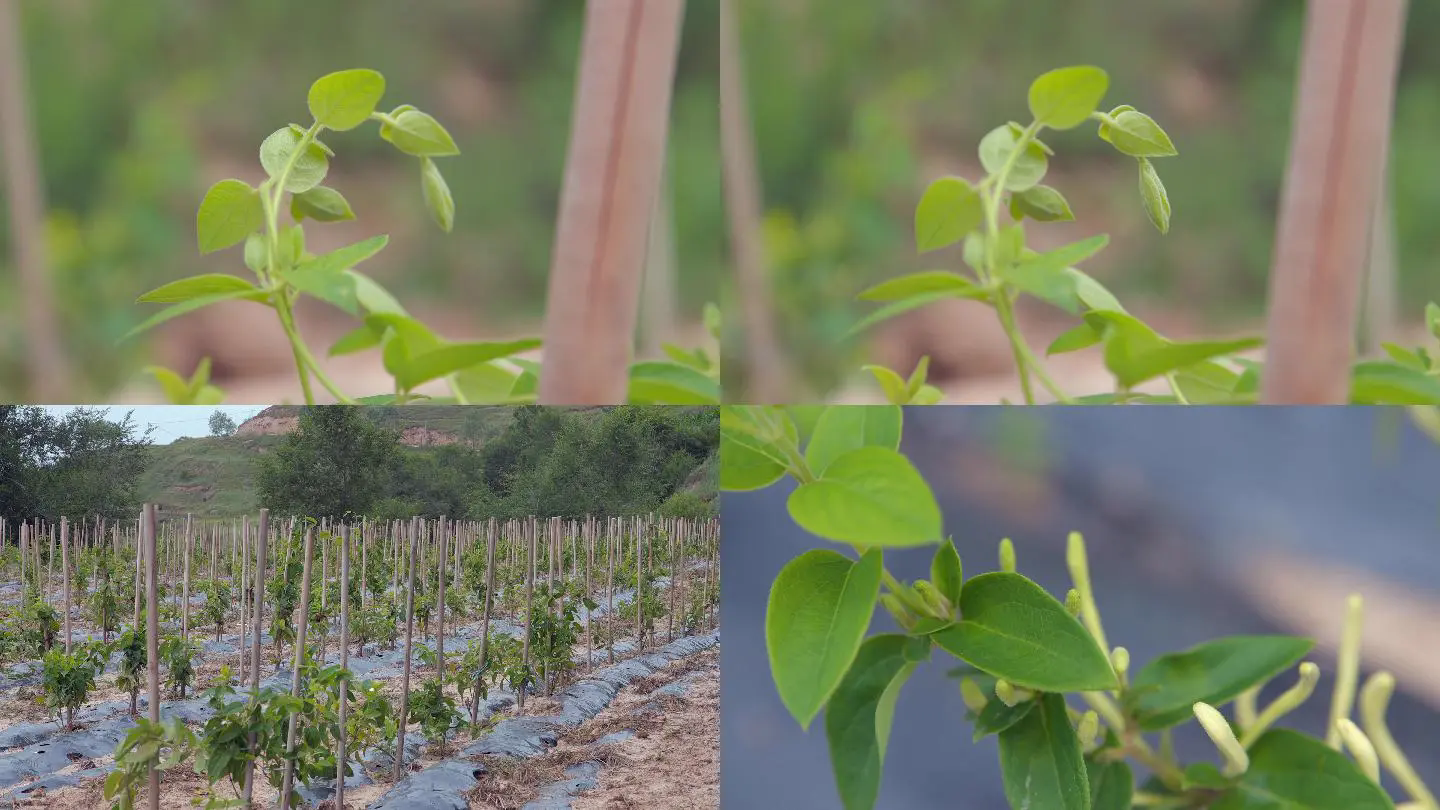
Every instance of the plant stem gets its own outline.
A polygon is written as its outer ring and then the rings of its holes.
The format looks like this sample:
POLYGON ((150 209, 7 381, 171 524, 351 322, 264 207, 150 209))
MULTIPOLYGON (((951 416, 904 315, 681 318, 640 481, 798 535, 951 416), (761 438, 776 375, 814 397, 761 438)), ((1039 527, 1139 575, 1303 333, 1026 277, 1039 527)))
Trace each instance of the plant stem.
MULTIPOLYGON (((1041 126, 1037 123, 1032 123, 1017 137, 1014 147, 999 170, 994 176, 994 186, 982 198, 986 223, 985 258, 982 282, 987 284, 995 277, 997 268, 997 246, 999 231, 999 212, 1000 198, 1004 194, 1007 179, 1027 145, 1038 133, 1041 126)), ((1002 285, 994 298, 996 310, 1012 347, 1026 405, 1036 404, 1029 374, 1028 349, 1015 321, 1013 306, 1008 289, 1002 285)))

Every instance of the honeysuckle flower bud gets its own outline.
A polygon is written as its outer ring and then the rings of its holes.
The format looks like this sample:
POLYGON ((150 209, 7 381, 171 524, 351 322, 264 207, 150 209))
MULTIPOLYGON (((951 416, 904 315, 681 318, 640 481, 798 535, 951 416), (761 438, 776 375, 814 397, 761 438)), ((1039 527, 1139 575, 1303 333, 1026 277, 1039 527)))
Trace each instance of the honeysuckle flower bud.
POLYGON ((1068 613, 1074 617, 1079 618, 1081 611, 1081 600, 1078 590, 1071 588, 1067 593, 1064 602, 1065 607, 1068 613))
POLYGON ((1017 568, 1016 556, 1013 543, 1009 538, 1004 538, 1000 541, 999 550, 999 558, 1001 570, 1007 572, 1014 573, 1017 568))
POLYGON ((908 631, 914 626, 915 621, 903 604, 895 595, 887 593, 880 596, 880 601, 882 605, 902 628, 908 631))
POLYGON ((1082 716, 1077 728, 1077 733, 1083 749, 1087 754, 1095 748, 1099 740, 1099 715, 1093 710, 1088 710, 1082 716))
POLYGON ((988 702, 988 698, 978 684, 971 677, 963 677, 960 683, 960 687, 962 698, 969 710, 973 712, 978 713, 984 709, 988 702))
POLYGON ((1202 727, 1215 744, 1225 762, 1221 773, 1228 777, 1235 777, 1244 773, 1249 767, 1248 755, 1226 720, 1217 709, 1204 702, 1196 702, 1192 707, 1193 712, 1202 727))
POLYGON ((1336 750, 1340 749, 1341 742, 1338 720, 1349 717, 1353 709, 1359 674, 1359 665, 1363 611, 1363 599, 1358 593, 1347 598, 1347 610, 1337 657, 1337 671, 1326 736, 1326 743, 1336 750))
POLYGON ((953 608, 948 601, 929 581, 919 580, 914 583, 913 587, 930 610, 933 617, 945 619, 953 618, 954 614, 953 608))
POLYGON ((1112 652, 1111 659, 1112 665, 1122 684, 1126 683, 1126 678, 1130 661, 1130 656, 1128 650, 1124 647, 1116 647, 1112 652))
POLYGON ((1079 532, 1073 531, 1068 535, 1066 559, 1075 587, 1079 594, 1081 610, 1080 615, 1082 623, 1090 632, 1102 650, 1109 650, 1094 599, 1083 536, 1079 532))
POLYGON ((1373 675, 1360 690, 1360 711, 1363 728, 1376 751, 1380 763, 1393 775, 1413 801, 1426 810, 1433 810, 1440 805, 1413 768, 1390 734, 1384 717, 1395 686, 1394 676, 1387 672, 1378 672, 1373 675))
POLYGON ((1018 687, 1003 679, 996 681, 995 691, 997 698, 1008 706, 1013 707, 1031 698, 1035 695, 1033 691, 1022 687, 1018 687))
POLYGON ((1320 672, 1318 666, 1312 662, 1304 662, 1299 665, 1297 683, 1279 696, 1261 712, 1252 725, 1244 730, 1243 743, 1247 748, 1257 740, 1261 734, 1286 714, 1298 707, 1312 694, 1319 678, 1320 672))
POLYGON ((1373 745, 1367 736, 1349 718, 1342 718, 1337 722, 1338 732, 1345 746, 1349 750, 1361 771, 1372 781, 1378 784, 1380 779, 1380 767, 1378 757, 1373 745))

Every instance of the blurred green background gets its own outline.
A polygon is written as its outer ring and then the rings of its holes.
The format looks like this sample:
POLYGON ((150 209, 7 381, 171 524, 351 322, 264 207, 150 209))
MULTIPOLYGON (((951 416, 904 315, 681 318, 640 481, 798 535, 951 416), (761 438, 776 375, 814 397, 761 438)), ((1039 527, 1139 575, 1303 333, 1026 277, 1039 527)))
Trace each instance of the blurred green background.
MULTIPOLYGON (((872 306, 853 301, 860 289, 904 272, 949 266, 949 254, 917 258, 913 245, 913 208, 930 179, 976 163, 975 148, 986 131, 1009 120, 1028 120, 1025 95, 1030 81, 1047 70, 1073 64, 1098 64, 1112 76, 1106 107, 1128 102, 1155 117, 1173 137, 1181 155, 1156 162, 1169 191, 1175 217, 1168 237, 1149 227, 1139 201, 1133 163, 1096 138, 1092 126, 1046 136, 1056 153, 1047 181, 1071 198, 1082 234, 1109 232, 1112 246, 1085 266, 1127 301, 1151 300, 1221 329, 1252 322, 1263 313, 1277 206, 1285 165, 1304 6, 1302 0, 903 0, 865 2, 737 0, 743 32, 744 62, 766 208, 766 237, 778 327, 797 376, 813 392, 832 390, 864 362, 866 343, 842 336, 872 306)), ((1428 50, 1440 28, 1440 2, 1411 2, 1393 137, 1392 161, 1402 315, 1418 320, 1425 300, 1440 294, 1434 256, 1440 253, 1440 163, 1433 145, 1440 126, 1440 55, 1428 50)), ((731 354, 725 385, 743 385, 744 369, 731 354)))
MULTIPOLYGON (((132 303, 145 289, 196 272, 244 272, 237 249, 201 260, 195 247, 194 214, 205 188, 228 175, 259 181, 259 142, 287 122, 309 123, 304 98, 313 79, 347 67, 374 67, 387 77, 385 109, 408 102, 434 114, 454 135, 463 154, 439 161, 457 202, 455 233, 443 235, 427 221, 414 164, 378 138, 372 125, 326 138, 337 153, 329 183, 347 195, 358 215, 359 236, 391 233, 391 247, 368 266, 408 305, 446 304, 500 329, 540 330, 585 5, 577 0, 428 0, 424 3, 264 0, 19 0, 31 105, 48 203, 48 243, 66 345, 86 379, 85 398, 98 398, 133 379, 148 354, 144 343, 117 348, 116 341, 153 309, 132 303)), ((688 1, 673 106, 669 171, 678 271, 678 315, 698 323, 702 305, 716 296, 724 253, 724 219, 718 189, 718 14, 715 0, 688 1)), ((0 392, 19 389, 23 369, 8 229, 0 227, 0 392)))

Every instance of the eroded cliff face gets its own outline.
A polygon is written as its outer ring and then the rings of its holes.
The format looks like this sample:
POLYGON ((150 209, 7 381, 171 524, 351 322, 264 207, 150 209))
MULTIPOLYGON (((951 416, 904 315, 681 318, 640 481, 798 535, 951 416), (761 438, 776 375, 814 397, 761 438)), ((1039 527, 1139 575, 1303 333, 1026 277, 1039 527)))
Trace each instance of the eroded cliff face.
MULTIPOLYGON (((239 436, 282 435, 293 432, 298 426, 299 418, 295 408, 291 406, 270 406, 238 426, 234 435, 239 436)), ((400 444, 412 447, 437 446, 463 443, 462 439, 451 434, 421 426, 411 426, 403 429, 400 434, 400 444)))

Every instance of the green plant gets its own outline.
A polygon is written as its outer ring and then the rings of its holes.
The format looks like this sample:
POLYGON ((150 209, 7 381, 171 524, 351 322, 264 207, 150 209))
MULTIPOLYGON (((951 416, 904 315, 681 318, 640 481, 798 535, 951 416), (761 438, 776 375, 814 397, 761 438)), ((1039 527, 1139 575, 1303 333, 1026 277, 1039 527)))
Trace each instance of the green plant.
MULTIPOLYGON (((581 625, 577 620, 578 602, 568 598, 564 586, 542 586, 536 588, 534 596, 534 610, 531 618, 530 645, 533 661, 538 664, 547 694, 574 669, 573 646, 580 637, 581 625)), ((592 611, 597 605, 586 597, 585 603, 592 611)))
POLYGON ((794 419, 795 408, 727 406, 722 414, 723 488, 731 490, 763 489, 788 475, 800 484, 789 497, 788 510, 798 526, 853 553, 823 548, 806 552, 785 565, 770 590, 765 632, 772 673, 783 704, 805 728, 823 711, 838 790, 848 810, 874 807, 896 699, 912 671, 937 651, 959 660, 960 687, 978 738, 997 734, 1006 796, 1012 807, 1065 810, 1123 810, 1130 807, 1392 810, 1395 805, 1378 782, 1382 766, 1392 774, 1416 810, 1435 810, 1437 803, 1394 743, 1384 718, 1395 680, 1387 673, 1374 674, 1359 692, 1360 723, 1350 721, 1359 671, 1360 599, 1351 598, 1325 740, 1273 726, 1314 692, 1320 673, 1315 663, 1299 663, 1313 648, 1311 640, 1284 636, 1238 636, 1218 639, 1132 669, 1128 651, 1109 644, 1100 621, 1083 538, 1071 533, 1066 557, 1074 586, 1061 601, 1018 572, 1012 543, 1000 542, 1000 570, 964 577, 960 554, 945 536, 940 509, 926 480, 899 450, 903 416, 898 406, 824 408, 816 419, 794 419), (1223 764, 1179 763, 1169 742, 1172 729, 1194 718, 1215 743, 1223 764), (884 553, 892 548, 935 547, 929 580, 901 583, 885 567, 884 553), (1299 662, 1297 684, 1263 708, 1256 705, 1261 688, 1299 662), (876 606, 884 608, 905 632, 866 636, 876 606), (1145 766, 1155 777, 1137 788, 1130 761, 1145 766), (1229 720, 1216 708, 1234 703, 1229 720))
POLYGON ((233 597, 231 588, 229 583, 220 579, 209 580, 202 584, 201 589, 206 598, 203 608, 203 615, 206 620, 215 625, 216 640, 220 640, 225 618, 230 608, 233 597))
MULTIPOLYGON (((1261 337, 1181 342, 1167 339, 1126 309, 1100 282, 1074 266, 1096 255, 1109 242, 1106 235, 1093 236, 1043 253, 1027 248, 1026 219, 1036 223, 1072 221, 1075 216, 1060 190, 1041 184, 1054 151, 1039 138, 1046 131, 1070 130, 1094 122, 1099 138, 1137 163, 1141 201, 1150 220, 1161 233, 1169 232, 1172 208, 1153 161, 1179 154, 1169 136, 1152 118, 1126 104, 1104 112, 1099 107, 1109 88, 1109 74, 1097 67, 1076 65, 1047 72, 1031 83, 1028 98, 1032 121, 1026 126, 1012 121, 990 131, 979 143, 979 160, 988 174, 976 183, 952 175, 929 184, 916 208, 914 230, 917 251, 925 253, 963 244, 961 259, 969 270, 929 270, 888 280, 859 293, 860 300, 884 304, 853 327, 855 333, 896 315, 947 298, 969 299, 991 306, 1008 338, 1026 404, 1036 403, 1035 382, 1061 404, 1252 404, 1257 401, 1263 364, 1237 355, 1263 346, 1261 337), (1114 390, 1077 396, 1060 388, 1017 327, 1014 307, 1021 296, 1031 296, 1082 320, 1052 342, 1044 353, 1049 356, 1100 346, 1106 368, 1115 380, 1114 390), (1153 381, 1164 381, 1168 394, 1141 393, 1136 388, 1153 381)), ((1353 366, 1350 400, 1353 404, 1440 404, 1440 370, 1428 351, 1386 344, 1389 360, 1362 360, 1353 366)), ((935 404, 942 392, 927 383, 928 359, 909 372, 867 365, 890 403, 935 404)), ((1440 341, 1440 307, 1432 303, 1425 310, 1431 333, 1440 341)))
POLYGON ((177 636, 164 637, 160 645, 159 654, 167 670, 167 682, 178 697, 183 700, 187 689, 193 682, 195 677, 194 660, 200 653, 200 646, 194 641, 177 636))
POLYGON ((408 716, 407 721, 418 722, 428 741, 437 743, 439 752, 444 754, 446 746, 446 738, 450 730, 464 720, 458 711, 454 699, 444 692, 444 681, 440 678, 426 679, 410 694, 407 708, 408 716))
POLYGON ((132 810, 135 806, 135 788, 148 778, 149 769, 168 770, 184 762, 197 745, 197 739, 178 717, 173 717, 167 722, 152 723, 149 718, 136 718, 136 723, 117 747, 115 754, 116 768, 106 778, 103 785, 103 798, 112 801, 111 810, 132 810))
POLYGON ((97 575, 99 580, 95 589, 90 595, 89 600, 90 613, 94 622, 102 631, 102 642, 109 643, 109 633, 119 630, 119 601, 116 584, 113 580, 112 566, 108 554, 102 554, 97 561, 97 575))
POLYGON ((102 644, 77 644, 69 654, 58 648, 46 652, 42 660, 43 674, 43 685, 49 706, 56 711, 57 719, 63 714, 64 726, 68 731, 75 728, 74 717, 76 710, 85 703, 90 691, 95 687, 95 680, 102 670, 109 653, 108 645, 102 644))
POLYGON ((116 680, 117 687, 128 692, 130 697, 129 713, 133 717, 137 715, 138 690, 144 685, 147 663, 146 635, 142 622, 141 627, 128 630, 116 641, 116 649, 121 655, 116 680))
POLYGON ((48 652, 53 648, 60 624, 58 612, 50 605, 34 594, 27 592, 22 617, 25 643, 34 655, 41 655, 48 652))
MULTIPOLYGON (((329 348, 331 357, 379 348, 385 369, 394 379, 394 393, 363 399, 370 405, 432 398, 415 393, 418 386, 444 379, 451 396, 433 400, 457 403, 513 403, 534 400, 539 364, 514 356, 540 346, 539 339, 458 343, 443 339, 408 312, 388 290, 354 268, 386 247, 388 236, 376 236, 318 256, 307 251, 304 219, 321 224, 355 219, 355 213, 341 192, 323 185, 335 152, 319 138, 327 132, 345 132, 375 121, 380 138, 416 160, 422 193, 434 221, 448 233, 454 224, 455 202, 435 160, 460 154, 453 137, 434 117, 406 103, 386 113, 377 108, 387 88, 383 75, 371 69, 350 69, 328 74, 313 82, 306 99, 313 121, 308 127, 293 123, 274 132, 261 144, 259 158, 268 178, 256 188, 236 178, 220 180, 207 191, 197 214, 198 248, 204 254, 243 244, 243 260, 255 281, 229 274, 204 274, 169 283, 142 295, 138 302, 169 304, 131 331, 131 337, 169 320, 223 301, 248 301, 273 309, 289 341, 306 404, 315 404, 312 378, 340 403, 356 403, 330 379, 296 325, 295 310, 300 299, 308 296, 338 308, 363 322, 329 348), (291 224, 282 223, 282 212, 290 214, 291 224)), ((632 364, 628 397, 635 403, 714 404, 719 402, 718 365, 702 350, 669 349, 671 360, 632 364)), ((147 368, 176 404, 216 404, 225 394, 209 383, 210 365, 207 357, 187 379, 171 369, 147 368)), ((718 324, 718 310, 706 320, 718 324)))

